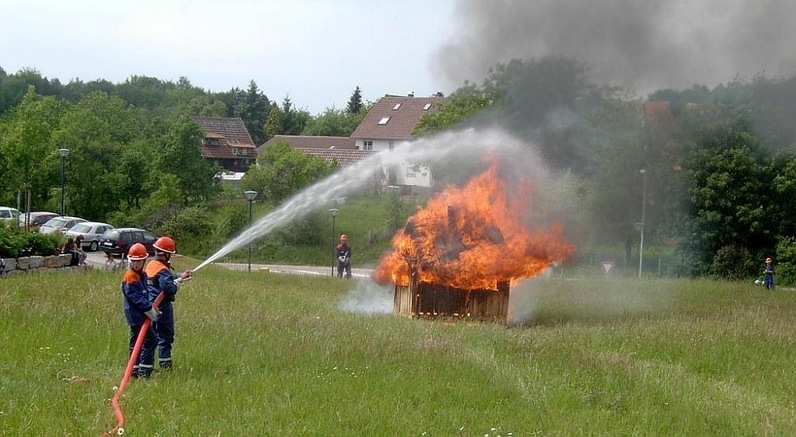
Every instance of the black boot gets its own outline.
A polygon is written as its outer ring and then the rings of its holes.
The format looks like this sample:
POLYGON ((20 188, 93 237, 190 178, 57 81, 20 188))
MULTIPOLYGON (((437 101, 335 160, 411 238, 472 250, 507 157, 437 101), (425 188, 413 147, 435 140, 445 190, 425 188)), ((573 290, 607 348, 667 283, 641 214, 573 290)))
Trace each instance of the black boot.
POLYGON ((173 365, 171 360, 167 360, 169 361, 160 361, 159 364, 160 369, 166 371, 172 371, 173 365))

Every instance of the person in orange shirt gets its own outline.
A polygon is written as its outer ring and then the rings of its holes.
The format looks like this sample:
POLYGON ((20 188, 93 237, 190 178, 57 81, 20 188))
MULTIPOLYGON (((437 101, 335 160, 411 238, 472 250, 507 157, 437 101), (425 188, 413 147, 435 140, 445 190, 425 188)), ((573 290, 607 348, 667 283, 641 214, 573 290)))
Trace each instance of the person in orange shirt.
POLYGON ((173 366, 172 357, 172 347, 175 335, 173 303, 177 292, 182 282, 191 278, 193 271, 187 270, 181 274, 172 273, 173 269, 170 264, 171 255, 176 253, 176 245, 173 239, 163 235, 154 242, 155 258, 148 263, 146 270, 150 292, 150 298, 154 301, 161 292, 165 293, 165 297, 159 306, 160 316, 154 324, 155 332, 157 336, 157 347, 159 367, 164 370, 172 370, 173 366))
POLYGON ((340 237, 340 243, 336 247, 338 260, 337 269, 337 275, 340 279, 343 275, 344 270, 345 272, 345 277, 349 279, 352 277, 351 268, 351 261, 352 253, 351 246, 347 242, 347 235, 343 233, 340 237))

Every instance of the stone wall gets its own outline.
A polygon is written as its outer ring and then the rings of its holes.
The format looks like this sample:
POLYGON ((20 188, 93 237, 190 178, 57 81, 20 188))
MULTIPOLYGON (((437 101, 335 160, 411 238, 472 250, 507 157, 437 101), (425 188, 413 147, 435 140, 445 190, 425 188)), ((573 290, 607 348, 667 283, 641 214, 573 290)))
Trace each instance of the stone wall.
POLYGON ((5 258, 5 273, 9 276, 32 273, 47 273, 81 271, 90 268, 86 266, 70 266, 71 258, 71 254, 61 254, 52 256, 35 256, 16 258, 5 258))

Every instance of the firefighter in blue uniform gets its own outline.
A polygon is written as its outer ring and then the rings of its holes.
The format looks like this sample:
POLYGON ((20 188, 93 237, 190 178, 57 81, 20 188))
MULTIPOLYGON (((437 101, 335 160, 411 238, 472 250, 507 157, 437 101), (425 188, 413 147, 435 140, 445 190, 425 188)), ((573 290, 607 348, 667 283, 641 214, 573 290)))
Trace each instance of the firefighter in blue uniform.
MULTIPOLYGON (((125 273, 121 285, 122 292, 124 297, 123 304, 125 317, 130 328, 129 345, 129 352, 132 353, 144 322, 148 318, 154 321, 158 315, 157 309, 153 307, 149 297, 149 291, 144 266, 148 255, 145 247, 139 243, 135 243, 128 252, 129 268, 125 273)), ((145 337, 136 364, 134 364, 132 376, 147 378, 151 375, 154 367, 154 356, 157 343, 157 338, 151 324, 145 333, 145 337)))
POLYGON ((176 253, 176 245, 173 238, 162 236, 153 244, 156 252, 155 258, 147 264, 146 271, 150 292, 150 300, 154 301, 161 292, 165 292, 165 297, 159 307, 160 315, 154 325, 154 329, 157 336, 157 346, 159 367, 164 370, 172 370, 172 346, 175 334, 173 304, 177 292, 182 281, 190 279, 192 273, 189 269, 181 274, 174 274, 170 263, 171 255, 176 253))

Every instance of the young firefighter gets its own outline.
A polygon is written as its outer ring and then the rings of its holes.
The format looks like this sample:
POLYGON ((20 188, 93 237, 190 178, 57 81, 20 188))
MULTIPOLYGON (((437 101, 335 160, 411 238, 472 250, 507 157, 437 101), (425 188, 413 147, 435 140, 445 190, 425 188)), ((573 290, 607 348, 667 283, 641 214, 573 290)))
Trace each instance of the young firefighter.
POLYGON ((154 259, 149 262, 146 268, 151 299, 154 300, 161 292, 165 292, 165 296, 159 308, 161 315, 154 324, 157 337, 158 359, 160 369, 167 370, 172 370, 172 347, 175 333, 173 304, 175 296, 182 281, 190 279, 192 272, 187 270, 181 274, 173 274, 170 262, 171 255, 176 253, 176 245, 173 238, 162 236, 154 244, 156 254, 154 259))
MULTIPOLYGON (((158 315, 157 309, 152 306, 149 297, 149 290, 147 284, 147 278, 144 268, 147 256, 146 248, 141 243, 135 243, 128 251, 129 269, 125 272, 121 286, 124 299, 123 303, 124 311, 127 322, 130 327, 129 352, 132 353, 144 322, 148 318, 154 321, 158 315)), ((151 325, 144 334, 145 338, 138 359, 133 368, 133 377, 139 377, 148 378, 152 373, 154 366, 154 355, 157 342, 157 338, 151 325)))
POLYGON ((351 259, 352 255, 351 246, 347 244, 347 235, 343 233, 340 237, 340 243, 336 247, 338 260, 337 271, 337 277, 342 278, 344 269, 346 274, 345 277, 349 279, 352 277, 351 270, 351 259))
POLYGON ((774 275, 775 273, 772 261, 770 257, 766 259, 766 265, 764 271, 764 285, 767 290, 775 290, 774 281, 774 275))

